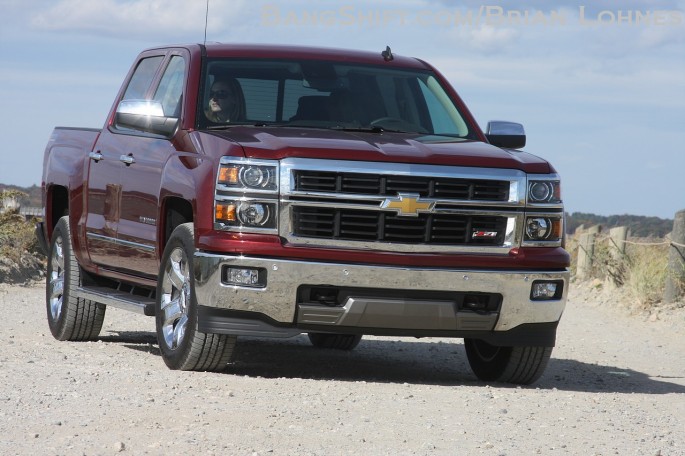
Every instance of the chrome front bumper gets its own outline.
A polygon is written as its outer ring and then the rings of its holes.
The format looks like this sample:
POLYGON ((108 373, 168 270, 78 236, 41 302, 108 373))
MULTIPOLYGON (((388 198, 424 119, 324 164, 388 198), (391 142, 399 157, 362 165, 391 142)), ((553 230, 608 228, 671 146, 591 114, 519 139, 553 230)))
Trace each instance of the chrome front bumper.
MULTIPOLYGON (((481 330, 500 332, 509 331, 521 325, 555 323, 559 321, 565 307, 569 276, 568 271, 495 271, 377 266, 296 261, 219 255, 197 251, 194 257, 195 289, 199 306, 210 311, 239 316, 231 320, 243 319, 266 322, 260 326, 289 328, 281 336, 291 335, 318 327, 332 332, 338 327, 396 328, 410 334, 412 330, 458 331, 481 330), (476 312, 458 312, 454 303, 442 300, 397 298, 396 290, 407 290, 432 292, 490 293, 503 295, 499 314, 482 315, 476 312), (296 301, 299 286, 318 286, 374 289, 375 297, 362 296, 351 298, 342 306, 330 307, 296 301), (251 268, 266 270, 267 284, 263 289, 222 284, 222 270, 225 266, 251 268), (531 286, 535 280, 558 280, 563 282, 563 293, 560 299, 541 301, 531 301, 531 286), (396 297, 386 299, 378 297, 378 290, 387 290, 396 297), (299 332, 298 327, 308 328, 299 332)), ((228 325, 226 332, 273 335, 254 327, 256 331, 240 330, 240 325, 228 325)))

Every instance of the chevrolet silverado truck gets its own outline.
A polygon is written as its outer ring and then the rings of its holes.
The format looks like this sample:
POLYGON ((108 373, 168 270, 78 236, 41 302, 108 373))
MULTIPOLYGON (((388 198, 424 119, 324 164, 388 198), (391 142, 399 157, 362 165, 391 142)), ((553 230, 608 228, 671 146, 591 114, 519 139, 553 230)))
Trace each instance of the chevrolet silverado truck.
POLYGON ((529 384, 540 378, 550 358, 567 295, 569 256, 563 247, 564 218, 559 175, 547 161, 525 152, 525 132, 517 122, 492 121, 484 133, 446 78, 425 61, 393 54, 391 50, 365 52, 307 47, 214 44, 148 48, 136 58, 101 129, 56 127, 45 149, 42 184, 45 215, 36 232, 48 255, 46 293, 47 321, 57 340, 80 341, 97 339, 108 305, 154 317, 161 356, 170 369, 220 371, 230 363, 238 336, 286 338, 306 333, 313 347, 352 350, 364 335, 462 338, 470 366, 479 380, 529 384))

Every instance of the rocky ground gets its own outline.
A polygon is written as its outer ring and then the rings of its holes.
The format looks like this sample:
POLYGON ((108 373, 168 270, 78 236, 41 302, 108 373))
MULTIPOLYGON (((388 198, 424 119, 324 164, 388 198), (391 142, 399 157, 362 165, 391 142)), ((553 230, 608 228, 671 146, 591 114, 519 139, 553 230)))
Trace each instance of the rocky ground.
POLYGON ((479 383, 470 371, 461 341, 445 339, 411 339, 366 337, 352 353, 314 350, 304 336, 283 341, 241 338, 235 363, 223 374, 168 371, 158 354, 153 319, 109 307, 100 340, 88 343, 58 342, 52 338, 46 322, 42 283, 25 286, 0 284, 0 308, 5 315, 0 332, 0 455, 110 455, 114 454, 303 455, 685 455, 685 310, 677 305, 642 314, 631 311, 623 293, 589 284, 572 284, 568 306, 559 328, 557 345, 545 375, 531 388, 479 383))

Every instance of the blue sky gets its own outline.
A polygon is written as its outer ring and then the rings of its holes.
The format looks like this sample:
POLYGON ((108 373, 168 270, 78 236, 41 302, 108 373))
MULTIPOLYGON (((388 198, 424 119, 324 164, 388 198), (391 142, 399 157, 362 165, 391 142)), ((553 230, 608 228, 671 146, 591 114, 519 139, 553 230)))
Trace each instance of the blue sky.
MULTIPOLYGON (((566 210, 608 215, 625 213, 670 218, 685 206, 685 0, 548 0, 481 1, 477 0, 310 1, 210 0, 207 41, 305 44, 379 51, 390 45, 396 54, 415 56, 433 63, 452 82, 483 128, 489 120, 513 120, 524 124, 528 137, 527 151, 550 160, 562 176, 566 210)), ((206 0, 0 0, 0 135, 3 146, 0 183, 26 186, 40 183, 44 147, 54 126, 101 127, 125 74, 140 50, 155 45, 203 41, 206 0)))

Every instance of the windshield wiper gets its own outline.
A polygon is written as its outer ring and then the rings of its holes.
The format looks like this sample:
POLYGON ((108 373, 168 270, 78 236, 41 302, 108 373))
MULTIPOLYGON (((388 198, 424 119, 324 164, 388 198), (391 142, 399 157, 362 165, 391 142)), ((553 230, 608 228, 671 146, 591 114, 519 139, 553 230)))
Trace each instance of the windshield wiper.
POLYGON ((233 127, 242 126, 252 126, 256 127, 275 126, 282 126, 282 124, 259 122, 254 123, 250 122, 230 122, 230 123, 210 125, 206 127, 209 130, 218 130, 225 129, 233 127))
POLYGON ((394 131, 392 130, 388 130, 384 128, 379 126, 359 127, 352 127, 334 126, 329 128, 332 130, 351 132, 361 132, 380 133, 388 131, 394 131))

